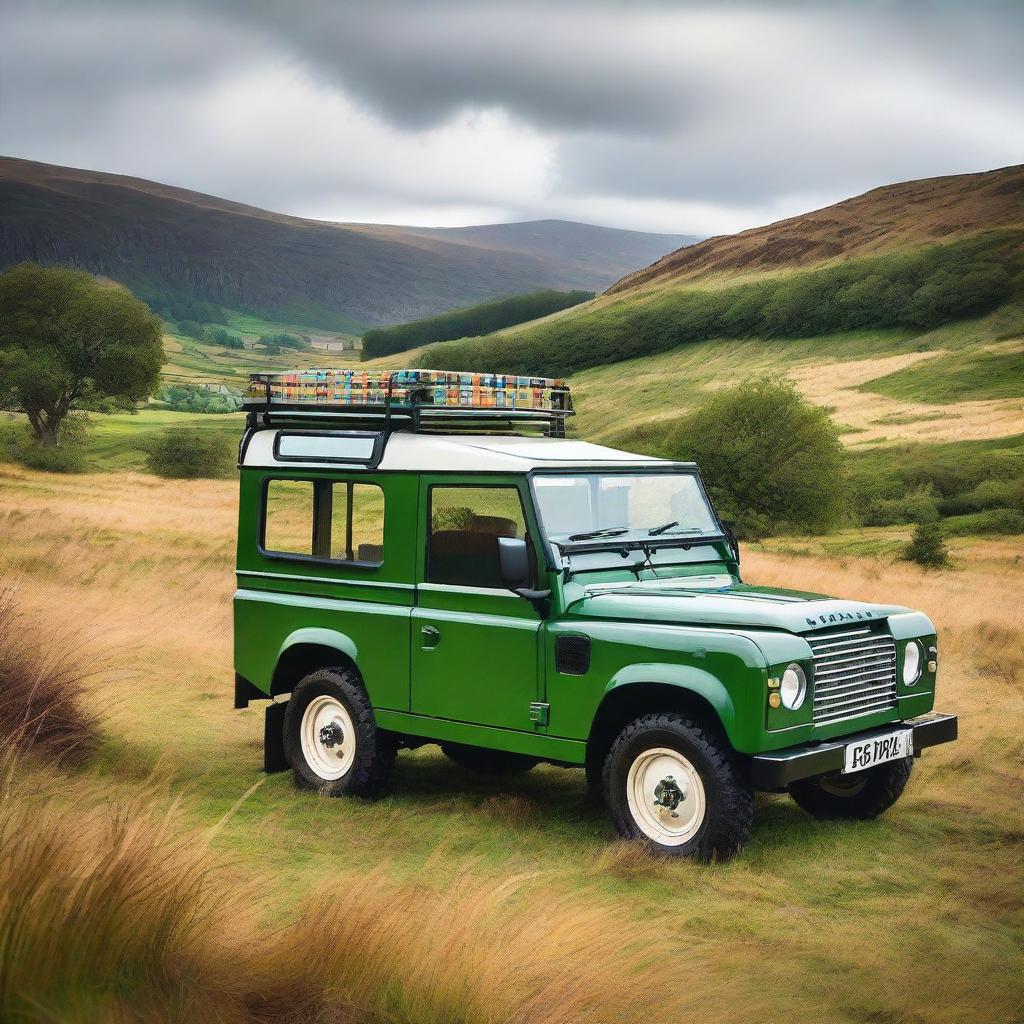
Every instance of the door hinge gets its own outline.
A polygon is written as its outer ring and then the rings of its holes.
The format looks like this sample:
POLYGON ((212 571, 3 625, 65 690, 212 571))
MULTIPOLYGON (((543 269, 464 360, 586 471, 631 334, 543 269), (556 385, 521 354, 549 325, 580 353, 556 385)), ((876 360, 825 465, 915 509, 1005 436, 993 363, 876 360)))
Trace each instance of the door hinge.
POLYGON ((549 713, 550 707, 548 703, 538 702, 532 702, 530 705, 530 720, 537 725, 547 727, 549 720, 549 713))

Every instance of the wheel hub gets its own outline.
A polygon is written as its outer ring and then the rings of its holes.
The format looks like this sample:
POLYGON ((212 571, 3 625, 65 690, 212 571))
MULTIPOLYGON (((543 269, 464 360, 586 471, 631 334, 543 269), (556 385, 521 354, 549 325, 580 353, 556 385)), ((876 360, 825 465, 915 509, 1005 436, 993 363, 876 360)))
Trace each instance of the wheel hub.
POLYGON ((329 750, 343 742, 343 734, 340 725, 336 722, 331 722, 321 728, 319 732, 319 742, 329 750))
POLYGON ((679 818, 677 809, 686 796, 685 792, 671 775, 662 779, 655 788, 654 793, 653 806, 659 806, 668 811, 673 818, 679 818))

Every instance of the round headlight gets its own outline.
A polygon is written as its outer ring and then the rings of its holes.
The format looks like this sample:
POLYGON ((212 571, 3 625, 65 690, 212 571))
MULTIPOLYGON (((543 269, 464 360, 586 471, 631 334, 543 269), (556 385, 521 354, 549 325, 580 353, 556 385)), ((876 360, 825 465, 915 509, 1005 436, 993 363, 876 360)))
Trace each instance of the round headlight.
POLYGON ((807 681, 805 673, 799 665, 794 663, 788 666, 781 677, 780 694, 782 703, 788 710, 796 710, 803 704, 807 690, 807 681))
POLYGON ((916 641, 910 641, 906 646, 904 653, 903 668, 903 681, 905 685, 912 686, 917 682, 921 675, 923 659, 923 653, 920 643, 916 641))

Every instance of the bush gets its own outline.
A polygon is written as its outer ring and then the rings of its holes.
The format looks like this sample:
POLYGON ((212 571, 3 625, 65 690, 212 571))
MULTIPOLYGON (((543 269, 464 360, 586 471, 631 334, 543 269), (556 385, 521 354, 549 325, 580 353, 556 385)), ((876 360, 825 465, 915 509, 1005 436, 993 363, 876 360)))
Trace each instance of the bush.
POLYGON ((8 438, 6 446, 9 457, 28 468, 52 473, 79 473, 84 471, 88 422, 86 415, 71 413, 60 424, 57 444, 52 446, 41 444, 28 427, 16 428, 8 438))
POLYGON ((722 519, 731 521, 738 535, 746 538, 791 531, 824 532, 839 524, 847 510, 847 489, 843 449, 836 429, 825 410, 803 399, 791 382, 771 377, 759 377, 717 392, 667 435, 664 454, 676 459, 696 461, 701 467, 710 494, 722 519))
POLYGON ((265 335, 260 336, 259 342, 269 353, 278 353, 284 350, 302 350, 309 347, 308 340, 284 333, 265 335))
POLYGON ((927 568, 943 568, 950 564, 949 554, 940 528, 937 523, 921 523, 916 528, 911 541, 904 551, 903 558, 927 568))
POLYGON ((215 327, 207 326, 203 332, 203 336, 204 340, 212 344, 217 344, 229 349, 238 350, 244 349, 245 346, 243 340, 223 327, 215 327))
POLYGON ((939 508, 931 486, 924 486, 916 489, 910 493, 894 499, 876 499, 869 508, 864 518, 864 524, 870 526, 889 526, 908 523, 919 523, 934 522, 939 519, 939 508))
POLYGON ((44 753, 50 760, 65 766, 80 762, 95 748, 98 738, 97 723, 86 710, 85 680, 87 673, 76 657, 77 646, 68 637, 45 636, 17 605, 18 587, 12 579, 0 578, 0 748, 21 753, 31 751, 44 753))
POLYGON ((147 446, 147 465, 151 472, 167 478, 195 479, 202 478, 224 478, 231 475, 235 461, 233 444, 223 433, 190 428, 175 428, 164 432, 147 446))
POLYGON ((431 347, 419 361, 426 368, 457 370, 468 367, 495 372, 562 376, 590 367, 666 351, 685 343, 717 338, 768 337, 808 337, 841 331, 901 327, 915 330, 987 312, 1020 292, 1024 230, 1009 229, 915 250, 853 260, 820 269, 782 274, 762 281, 721 288, 680 287, 613 299, 613 303, 498 337, 465 338, 431 347))
POLYGON ((226 389, 190 384, 166 385, 160 393, 159 400, 171 410, 202 413, 221 414, 236 412, 241 408, 242 402, 240 393, 232 392, 226 389))
POLYGON ((201 324, 193 320, 187 319, 178 322, 178 333, 194 339, 200 340, 204 338, 203 328, 201 324))
POLYGON ((943 531, 949 535, 966 535, 989 534, 1009 535, 1024 534, 1024 512, 1005 508, 996 508, 983 511, 949 518, 943 522, 943 531))
POLYGON ((362 342, 364 358, 372 358, 407 350, 422 345, 475 335, 482 335, 514 325, 524 323, 579 304, 593 298, 595 293, 584 291, 560 291, 548 289, 489 301, 457 309, 404 324, 370 330, 363 335, 362 342))

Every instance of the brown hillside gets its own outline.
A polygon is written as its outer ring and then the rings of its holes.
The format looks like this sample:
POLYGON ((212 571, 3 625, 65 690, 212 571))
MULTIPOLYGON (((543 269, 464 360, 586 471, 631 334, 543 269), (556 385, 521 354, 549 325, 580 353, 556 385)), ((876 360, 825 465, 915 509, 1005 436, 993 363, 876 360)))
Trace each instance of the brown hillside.
POLYGON ((694 279, 708 275, 766 271, 786 267, 802 267, 837 258, 873 254, 913 244, 938 242, 988 229, 1024 225, 1024 164, 987 172, 931 178, 887 185, 823 209, 729 236, 717 236, 670 253, 648 267, 622 278, 607 291, 616 293, 654 282, 694 279))

